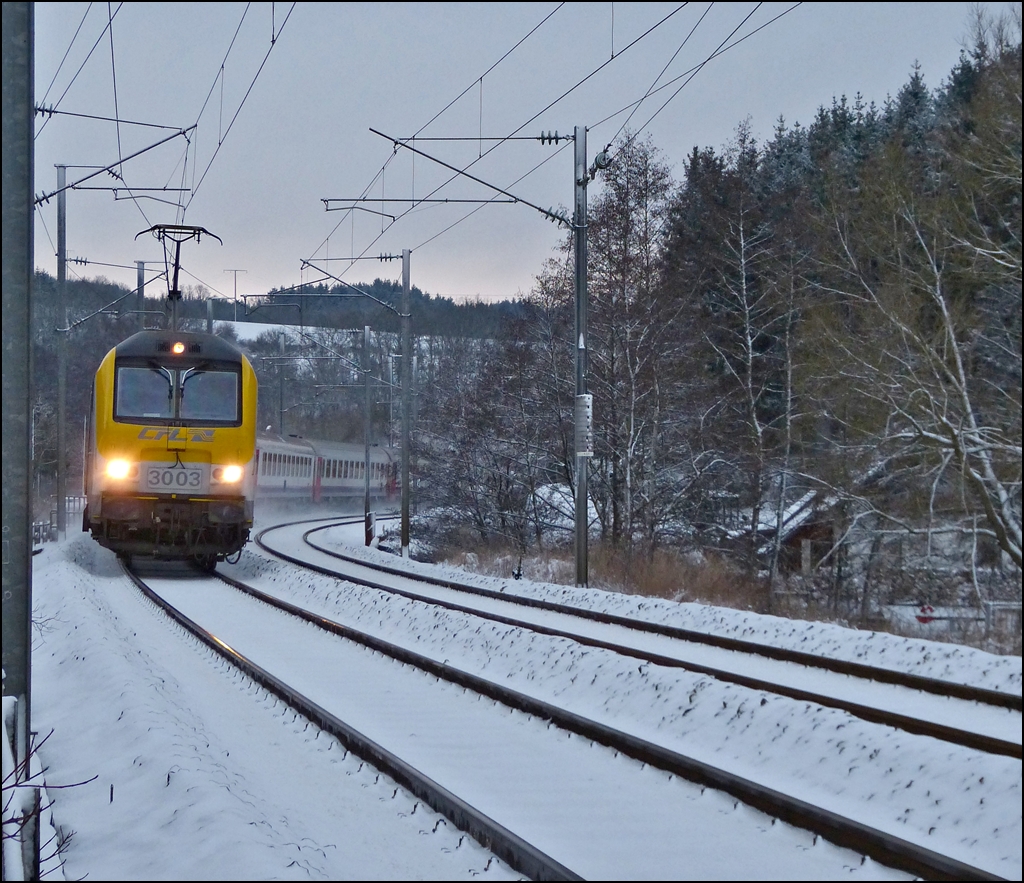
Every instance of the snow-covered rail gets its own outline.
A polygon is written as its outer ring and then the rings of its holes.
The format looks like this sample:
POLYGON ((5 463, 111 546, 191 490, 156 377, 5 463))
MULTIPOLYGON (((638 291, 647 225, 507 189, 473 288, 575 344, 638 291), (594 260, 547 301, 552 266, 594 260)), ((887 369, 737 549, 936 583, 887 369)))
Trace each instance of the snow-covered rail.
POLYGON ((301 523, 263 530, 256 539, 263 549, 302 566, 417 601, 601 648, 656 665, 681 668, 742 686, 842 710, 870 722, 1021 760, 1021 696, 763 644, 667 626, 485 588, 441 578, 431 579, 388 564, 357 558, 315 540, 313 536, 332 527, 326 524, 303 530, 301 523), (316 556, 288 552, 267 538, 273 531, 297 532, 316 556))
MULTIPOLYGON (((126 574, 139 590, 192 635, 233 664, 258 684, 275 695, 321 729, 337 738, 346 748, 373 765, 480 842, 514 868, 536 880, 579 880, 578 876, 422 773, 413 766, 239 651, 188 616, 166 598, 169 585, 166 580, 145 580, 122 563, 126 574)), ((199 578, 205 591, 218 581, 213 577, 199 578)))
POLYGON ((654 745, 412 654, 248 589, 244 595, 210 580, 162 580, 150 587, 134 576, 135 583, 192 633, 311 720, 454 821, 519 870, 536 879, 577 879, 581 876, 641 878, 705 866, 696 876, 789 877, 810 873, 822 879, 855 876, 900 878, 905 873, 939 879, 999 879, 997 876, 736 777, 654 745), (694 857, 692 835, 703 845, 717 844, 713 854, 694 857), (834 843, 860 843, 854 855, 834 843))

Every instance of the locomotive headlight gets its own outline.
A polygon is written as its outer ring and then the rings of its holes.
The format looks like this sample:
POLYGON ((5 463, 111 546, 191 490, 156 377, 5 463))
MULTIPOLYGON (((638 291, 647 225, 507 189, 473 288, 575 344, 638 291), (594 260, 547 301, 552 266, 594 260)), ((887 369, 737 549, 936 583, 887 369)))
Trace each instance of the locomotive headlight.
POLYGON ((243 467, 236 465, 231 465, 222 467, 216 467, 213 471, 214 480, 226 483, 235 483, 241 480, 243 473, 243 467))
POLYGON ((133 465, 130 461, 122 459, 113 459, 108 462, 106 466, 106 473, 108 477, 117 480, 122 480, 129 477, 132 473, 133 469, 133 465))

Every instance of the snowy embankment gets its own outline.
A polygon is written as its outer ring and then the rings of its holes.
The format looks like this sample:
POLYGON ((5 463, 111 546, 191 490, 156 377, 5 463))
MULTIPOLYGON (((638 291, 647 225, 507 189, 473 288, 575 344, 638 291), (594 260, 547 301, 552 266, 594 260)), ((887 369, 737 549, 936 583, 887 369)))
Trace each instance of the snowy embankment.
MULTIPOLYGON (((1018 656, 1001 656, 961 645, 923 639, 910 639, 883 632, 858 630, 827 623, 798 620, 691 602, 679 602, 644 596, 472 574, 458 568, 406 560, 400 565, 409 572, 472 584, 490 590, 529 597, 720 636, 736 638, 819 655, 1020 695, 1022 691, 1022 659, 1018 656)), ((352 557, 394 566, 399 558, 352 542, 338 547, 352 557)))
MULTIPOLYGON (((197 879, 230 878, 466 879, 482 872, 493 880, 514 877, 509 869, 408 801, 352 756, 345 757, 322 736, 165 620, 122 578, 112 554, 79 536, 34 558, 34 591, 39 627, 34 655, 34 724, 41 734, 56 730, 43 751, 49 785, 99 778, 56 794, 55 819, 72 837, 68 852, 68 877, 197 879)), ((644 666, 562 639, 514 630, 322 577, 270 559, 250 544, 230 574, 361 629, 753 778, 1012 879, 1021 877, 1021 763, 862 723, 836 711, 716 682, 708 677, 644 666)), ((492 588, 865 662, 1020 694, 1021 661, 959 647, 721 609, 523 581, 489 579, 406 561, 408 567, 492 588)), ((398 559, 360 546, 361 525, 355 528, 346 551, 397 563, 398 559)))
MULTIPOLYGON (((291 565, 253 555, 244 557, 236 574, 266 591, 442 661, 726 769, 1014 880, 1021 875, 1021 761, 990 755, 861 721, 843 712, 719 682, 707 676, 635 662, 606 651, 441 609, 312 574, 295 580, 291 565)), ((967 648, 807 622, 599 591, 475 576, 456 569, 408 562, 356 544, 360 538, 339 528, 337 546, 347 554, 500 591, 541 598, 868 663, 1020 693, 1021 658, 1000 657, 967 648)), ((1005 711, 1015 717, 1019 739, 1020 713, 1005 711)), ((330 545, 321 532, 317 542, 330 545)))
POLYGON ((33 654, 33 724, 42 737, 54 730, 41 752, 48 785, 69 785, 95 777, 90 783, 51 792, 55 820, 70 838, 65 854, 67 879, 191 879, 508 880, 520 877, 485 850, 316 729, 173 624, 122 575, 113 554, 83 535, 52 545, 32 560, 36 627, 33 654))

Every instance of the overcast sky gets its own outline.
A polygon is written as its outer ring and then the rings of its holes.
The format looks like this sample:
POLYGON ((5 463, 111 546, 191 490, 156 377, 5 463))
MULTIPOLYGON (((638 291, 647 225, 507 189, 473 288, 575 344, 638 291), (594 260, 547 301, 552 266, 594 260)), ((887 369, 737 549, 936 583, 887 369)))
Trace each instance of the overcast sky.
MULTIPOLYGON (((363 202, 357 212, 325 211, 326 198, 483 200, 498 194, 449 170, 370 131, 401 139, 417 135, 416 149, 469 173, 541 208, 573 205, 572 146, 540 144, 539 133, 587 126, 589 159, 627 127, 650 137, 678 180, 686 154, 695 146, 723 148, 746 117, 759 141, 768 139, 778 118, 806 125, 835 96, 858 94, 880 105, 904 85, 917 61, 929 88, 939 86, 955 64, 969 27, 969 3, 252 3, 35 3, 36 104, 62 112, 36 118, 36 197, 55 191, 59 162, 70 184, 122 158, 120 181, 103 172, 81 187, 132 187, 138 190, 73 190, 67 196, 67 256, 91 262, 69 266, 69 276, 101 276, 134 287, 137 260, 163 270, 163 251, 152 235, 135 236, 156 224, 200 225, 221 238, 183 245, 181 286, 201 284, 223 296, 250 294, 323 279, 323 268, 351 283, 401 277, 401 262, 379 263, 376 256, 410 250, 412 283, 430 294, 493 300, 525 294, 565 234, 534 208, 521 204, 363 202), (748 35, 743 41, 701 66, 714 52, 748 35), (652 85, 663 85, 631 113, 652 85)), ((35 214, 36 266, 56 274, 57 199, 49 199, 35 214)), ((1008 3, 980 4, 998 14, 1008 3)))

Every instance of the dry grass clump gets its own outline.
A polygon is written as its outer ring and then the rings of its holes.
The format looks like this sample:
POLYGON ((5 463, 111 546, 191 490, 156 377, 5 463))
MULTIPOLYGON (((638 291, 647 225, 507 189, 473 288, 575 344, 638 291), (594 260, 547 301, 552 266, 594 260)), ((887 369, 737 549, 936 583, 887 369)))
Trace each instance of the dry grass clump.
MULTIPOLYGON (((998 623, 987 629, 980 623, 967 622, 943 636, 888 620, 878 612, 864 616, 836 613, 826 591, 809 591, 800 578, 777 582, 776 591, 770 594, 766 582, 721 558, 660 548, 650 552, 592 543, 588 551, 589 584, 592 588, 684 602, 694 602, 802 620, 833 623, 901 635, 964 644, 1000 654, 1021 655, 1019 619, 1014 624, 998 623)), ((575 582, 575 556, 573 548, 556 548, 525 556, 512 546, 477 542, 470 547, 451 544, 437 550, 434 560, 486 575, 507 578, 517 575, 533 581, 572 586, 575 582)))
POLYGON ((591 552, 590 561, 591 585, 605 589, 681 601, 691 601, 761 612, 767 611, 768 596, 764 584, 720 559, 696 555, 689 556, 672 549, 656 549, 652 552, 626 550, 607 546, 598 546, 591 552))
MULTIPOLYGON (((689 557, 670 549, 655 549, 653 553, 631 551, 603 544, 592 544, 588 551, 589 585, 594 588, 679 601, 692 601, 761 612, 768 610, 768 597, 764 585, 721 560, 689 557)), ((526 558, 508 547, 477 544, 469 552, 464 548, 438 552, 438 558, 446 563, 487 575, 509 577, 519 571, 524 579, 572 586, 575 581, 575 559, 573 550, 555 549, 526 558)))

